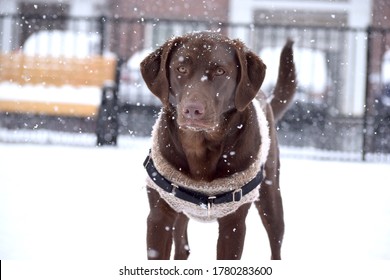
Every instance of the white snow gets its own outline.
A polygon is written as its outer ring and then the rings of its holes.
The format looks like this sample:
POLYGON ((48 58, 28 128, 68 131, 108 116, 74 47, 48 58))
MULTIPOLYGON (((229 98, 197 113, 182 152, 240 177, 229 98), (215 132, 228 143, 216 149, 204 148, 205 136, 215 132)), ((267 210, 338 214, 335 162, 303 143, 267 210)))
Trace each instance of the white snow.
POLYGON ((387 50, 384 55, 383 58, 383 62, 381 71, 382 75, 381 77, 384 84, 390 82, 390 50, 387 50))
POLYGON ((135 71, 139 71, 140 67, 140 63, 150 54, 154 51, 153 49, 149 48, 147 49, 143 49, 134 53, 131 58, 127 61, 127 67, 131 70, 135 71))
MULTIPOLYGON (((53 259, 91 260, 104 259, 134 261, 146 259, 145 231, 148 206, 144 181, 146 175, 142 163, 151 143, 148 138, 131 138, 126 147, 106 148, 52 146, 25 144, 0 144, 0 259, 32 259, 36 260, 53 259)), ((281 183, 285 212, 286 230, 282 256, 286 260, 315 260, 321 262, 329 260, 390 260, 390 191, 389 184, 390 164, 304 160, 282 157, 281 183)), ((214 259, 217 234, 217 224, 191 221, 189 227, 189 237, 191 252, 190 260, 200 260, 205 263, 214 259)), ((247 236, 243 259, 265 261, 269 259, 270 253, 267 237, 253 206, 247 220, 247 236)))
POLYGON ((42 85, 23 85, 7 82, 2 82, 0 85, 0 101, 20 101, 43 102, 47 102, 89 105, 100 106, 101 100, 101 88, 93 86, 84 86, 76 87, 68 85, 62 86, 61 87, 42 85))
POLYGON ((42 30, 44 31, 35 32, 27 39, 23 47, 23 52, 28 55, 50 56, 57 57, 77 57, 81 58, 98 53, 99 51, 100 35, 96 33, 88 32, 64 31, 57 30, 51 31, 42 30))

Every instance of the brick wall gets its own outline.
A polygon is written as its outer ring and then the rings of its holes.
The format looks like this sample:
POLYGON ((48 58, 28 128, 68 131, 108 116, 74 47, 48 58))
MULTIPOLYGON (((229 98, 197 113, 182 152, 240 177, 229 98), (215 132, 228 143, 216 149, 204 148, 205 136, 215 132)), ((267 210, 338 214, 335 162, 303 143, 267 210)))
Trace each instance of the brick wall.
MULTIPOLYGON (((116 17, 137 20, 142 18, 147 19, 164 19, 187 20, 197 20, 217 22, 224 22, 228 21, 229 0, 207 0, 203 1, 173 0, 109 0, 107 15, 116 17)), ((145 31, 140 24, 135 24, 131 25, 127 24, 118 24, 110 31, 110 35, 114 38, 111 42, 111 48, 123 58, 128 58, 136 51, 144 48, 144 37, 145 31)))
POLYGON ((142 17, 147 18, 177 19, 198 20, 227 21, 228 17, 229 0, 203 0, 205 1, 172 0, 111 0, 109 5, 111 14, 121 17, 132 18, 138 18, 142 17))
POLYGON ((373 16, 372 21, 372 25, 375 27, 379 27, 390 28, 390 1, 388 0, 373 0, 372 12, 373 16))
MULTIPOLYGON (((390 50, 390 32, 374 32, 371 37, 372 43, 370 46, 370 52, 371 56, 370 63, 370 85, 373 98, 381 94, 382 86, 380 78, 381 76, 381 71, 383 60, 383 56, 386 51, 390 50)), ((372 7, 372 21, 371 23, 372 27, 390 29, 390 0, 373 0, 372 7)))

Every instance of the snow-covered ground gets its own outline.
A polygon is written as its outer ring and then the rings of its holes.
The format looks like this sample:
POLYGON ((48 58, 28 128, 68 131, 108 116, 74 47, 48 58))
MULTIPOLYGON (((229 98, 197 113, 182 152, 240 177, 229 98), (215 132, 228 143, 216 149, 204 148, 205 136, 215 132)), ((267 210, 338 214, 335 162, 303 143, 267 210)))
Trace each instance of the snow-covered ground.
MULTIPOLYGON (((22 144, 0 144, 0 259, 89 259, 146 260, 145 236, 148 207, 144 182, 146 174, 141 166, 149 147, 149 139, 134 137, 126 147, 114 148, 75 147, 22 144)), ((281 181, 285 211, 286 232, 283 248, 283 258, 287 260, 390 260, 390 164, 304 160, 283 157, 281 181)), ((192 251, 191 260, 214 260, 218 225, 214 223, 202 224, 191 220, 189 228, 190 247, 192 251)), ((270 252, 265 232, 253 207, 247 220, 248 230, 243 260, 268 260, 270 252)))

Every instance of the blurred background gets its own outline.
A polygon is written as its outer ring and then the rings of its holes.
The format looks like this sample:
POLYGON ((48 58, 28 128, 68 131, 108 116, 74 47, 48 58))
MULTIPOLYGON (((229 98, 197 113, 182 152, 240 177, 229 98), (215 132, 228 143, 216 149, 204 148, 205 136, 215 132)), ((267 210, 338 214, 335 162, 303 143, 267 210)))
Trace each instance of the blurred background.
POLYGON ((241 40, 264 60, 267 66, 267 77, 261 89, 270 94, 276 81, 280 50, 287 38, 293 38, 298 77, 298 92, 293 106, 278 125, 279 137, 285 155, 343 160, 390 161, 390 0, 214 0, 200 1, 178 0, 90 0, 86 1, 66 0, 0 0, 0 142, 17 143, 61 144, 79 146, 132 145, 129 139, 149 136, 154 121, 160 109, 160 102, 148 90, 139 72, 139 64, 146 55, 173 36, 200 30, 212 30, 241 40))

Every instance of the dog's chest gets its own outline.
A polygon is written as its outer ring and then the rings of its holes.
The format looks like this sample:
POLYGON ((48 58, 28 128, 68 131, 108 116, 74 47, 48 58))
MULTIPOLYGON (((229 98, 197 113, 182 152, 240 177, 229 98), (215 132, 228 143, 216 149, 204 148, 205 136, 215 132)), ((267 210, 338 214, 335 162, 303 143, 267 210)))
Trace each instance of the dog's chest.
MULTIPOLYGON (((254 163, 258 155, 261 142, 258 126, 256 126, 255 133, 250 134, 243 128, 243 124, 233 126, 235 127, 221 136, 219 140, 211 140, 194 133, 185 133, 181 132, 179 139, 181 154, 181 158, 177 156, 173 157, 169 155, 176 154, 173 149, 169 151, 165 151, 166 144, 160 145, 160 149, 163 155, 174 167, 193 179, 198 180, 211 181, 220 178, 229 177, 233 174, 244 170, 254 163), (237 139, 245 138, 250 138, 249 142, 237 141, 237 139)), ((170 144, 168 146, 175 146, 170 144)))

